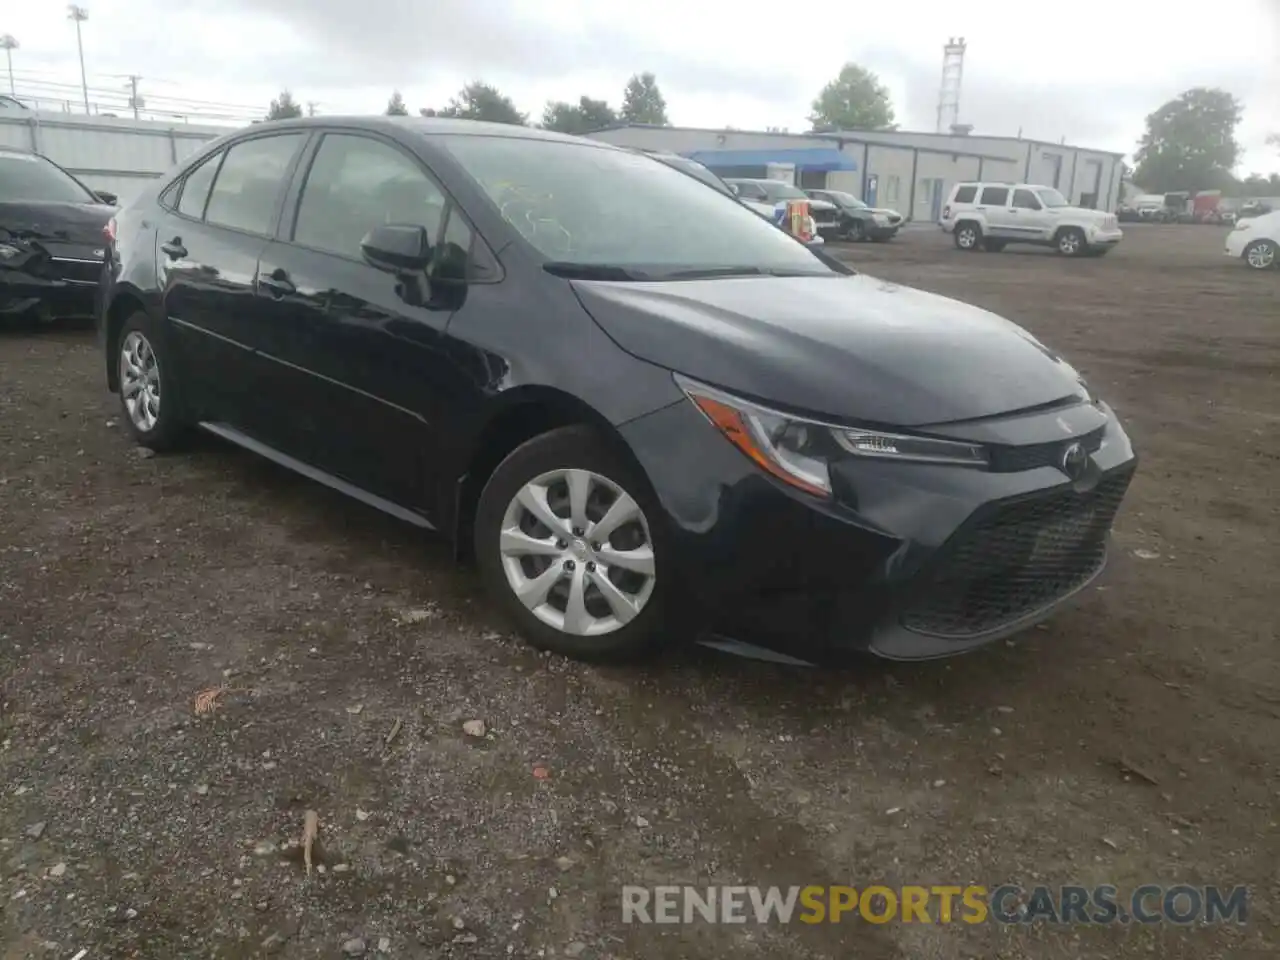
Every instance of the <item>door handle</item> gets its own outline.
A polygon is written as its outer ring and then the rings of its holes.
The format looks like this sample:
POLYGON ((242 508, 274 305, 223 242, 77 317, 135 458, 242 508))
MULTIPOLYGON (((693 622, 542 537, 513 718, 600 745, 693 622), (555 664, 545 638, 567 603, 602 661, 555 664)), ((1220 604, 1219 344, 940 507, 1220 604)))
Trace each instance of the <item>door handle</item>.
POLYGON ((296 287, 283 269, 278 269, 267 275, 260 275, 258 280, 259 286, 269 292, 272 297, 278 299, 296 292, 296 287))
POLYGON ((174 260, 185 258, 188 254, 188 250, 183 244, 180 237, 174 237, 173 239, 161 244, 161 250, 174 260))

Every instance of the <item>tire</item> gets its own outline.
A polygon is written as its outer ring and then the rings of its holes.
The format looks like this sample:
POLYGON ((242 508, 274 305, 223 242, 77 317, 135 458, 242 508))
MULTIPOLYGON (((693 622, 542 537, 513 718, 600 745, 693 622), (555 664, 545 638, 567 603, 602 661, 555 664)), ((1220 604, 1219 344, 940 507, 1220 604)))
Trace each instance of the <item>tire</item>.
POLYGON ((998 253, 1003 251, 1006 245, 1006 241, 998 239, 993 239, 989 238, 984 240, 983 247, 987 252, 998 253))
POLYGON ((119 395, 122 414, 135 443, 160 453, 177 447, 187 434, 190 424, 186 417, 181 389, 172 366, 167 363, 162 340, 156 332, 155 324, 148 315, 138 311, 124 321, 116 345, 116 361, 119 378, 119 395))
POLYGON ((857 219, 852 219, 845 231, 845 239, 849 242, 862 242, 865 238, 863 225, 861 220, 857 219))
POLYGON ((958 249, 975 252, 982 249, 983 239, 983 233, 981 227, 974 222, 966 221, 958 224, 954 227, 953 238, 955 245, 958 249))
POLYGON ((1055 240, 1055 249, 1061 255, 1071 257, 1080 256, 1088 252, 1087 240, 1083 232, 1077 228, 1072 227, 1061 230, 1055 240))
POLYGON ((669 553, 660 508, 643 477, 612 450, 596 431, 583 425, 557 429, 527 441, 506 457, 487 481, 478 501, 474 526, 475 554, 486 587, 532 646, 578 659, 604 661, 631 659, 655 650, 662 642, 673 575, 665 565, 669 553), (605 540, 592 541, 591 526, 604 520, 611 509, 630 502, 634 518, 614 528, 605 540), (583 482, 585 523, 572 524, 570 478, 583 482), (544 523, 525 504, 530 500, 547 508, 544 523), (626 566, 602 562, 609 555, 629 557, 626 566), (522 600, 516 590, 528 591, 534 602, 522 600), (580 589, 581 606, 573 605, 575 588, 580 589))
POLYGON ((1273 241, 1262 239, 1254 242, 1248 246, 1244 252, 1244 261, 1250 268, 1258 270, 1265 270, 1274 268, 1280 260, 1280 249, 1273 241))

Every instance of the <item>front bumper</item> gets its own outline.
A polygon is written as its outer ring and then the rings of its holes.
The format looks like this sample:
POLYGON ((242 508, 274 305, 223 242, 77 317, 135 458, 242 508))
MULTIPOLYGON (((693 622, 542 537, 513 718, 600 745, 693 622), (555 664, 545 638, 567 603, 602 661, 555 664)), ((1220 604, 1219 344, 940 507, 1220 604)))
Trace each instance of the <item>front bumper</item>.
POLYGON ((76 279, 47 279, 16 271, 0 270, 0 316, 15 318, 34 316, 45 318, 86 318, 94 316, 98 289, 98 282, 76 279))
POLYGON ((1096 229, 1088 231, 1087 235, 1088 245, 1098 247, 1109 247, 1120 243, 1123 238, 1123 231, 1118 228, 1110 229, 1096 229))
POLYGON ((1249 231, 1233 231, 1228 234, 1225 242, 1224 255, 1238 259, 1243 257, 1245 249, 1251 240, 1251 236, 1249 231))
POLYGON ((812 661, 858 650, 893 659, 926 659, 962 653, 1043 621, 1102 571, 1110 526, 1137 463, 1132 445, 1108 408, 1084 477, 1073 484, 1055 465, 1002 473, 928 464, 849 459, 831 467, 838 502, 814 499, 764 475, 724 440, 689 402, 681 402, 623 426, 623 434, 646 471, 665 510, 672 540, 673 576, 706 629, 812 661))

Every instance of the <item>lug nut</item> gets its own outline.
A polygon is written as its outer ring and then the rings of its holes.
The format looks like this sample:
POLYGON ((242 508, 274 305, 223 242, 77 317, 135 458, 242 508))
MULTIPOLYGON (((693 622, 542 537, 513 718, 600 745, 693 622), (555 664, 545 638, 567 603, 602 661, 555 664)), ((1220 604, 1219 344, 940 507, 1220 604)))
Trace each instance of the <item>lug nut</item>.
POLYGON ((601 548, 601 543, 592 541, 591 546, 592 551, 599 551, 601 548))
POLYGON ((584 532, 582 528, 573 527, 573 532, 574 536, 581 537, 584 532))
POLYGON ((575 568, 575 563, 571 560, 566 560, 563 565, 563 569, 568 572, 572 572, 575 568))
POLYGON ((589 572, 594 572, 596 568, 596 564, 594 562, 588 561, 586 565, 586 570, 589 572))
POLYGON ((556 544, 557 548, 563 550, 567 548, 567 542, 562 539, 557 539, 556 544))

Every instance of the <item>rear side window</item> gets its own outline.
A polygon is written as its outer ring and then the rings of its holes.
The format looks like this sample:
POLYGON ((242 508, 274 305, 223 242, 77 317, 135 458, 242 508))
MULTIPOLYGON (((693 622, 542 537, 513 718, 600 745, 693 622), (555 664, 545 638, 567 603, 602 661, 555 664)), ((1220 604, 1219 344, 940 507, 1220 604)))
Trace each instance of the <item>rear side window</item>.
MULTIPOLYGON (((360 243, 366 234, 377 225, 392 223, 424 226, 434 243, 439 234, 445 207, 445 196, 415 161, 396 148, 370 137, 342 134, 327 134, 321 143, 302 192, 293 238, 296 243, 355 259, 361 259, 360 243)), ((470 246, 469 235, 464 247, 470 246)))
POLYGON ((954 197, 953 202, 959 204, 965 204, 973 202, 977 194, 977 187, 973 185, 965 185, 958 188, 954 197))
POLYGON ((206 222, 266 236, 271 233, 276 205, 292 160, 303 139, 303 134, 283 134, 244 141, 231 146, 219 171, 207 204, 206 222))
POLYGON ((996 187, 988 186, 983 189, 980 204, 995 206, 1005 206, 1009 198, 1009 189, 1005 187, 996 187))
POLYGON ((203 219, 205 207, 222 154, 220 152, 206 160, 188 174, 181 189, 181 194, 177 207, 177 213, 197 219, 203 219))

